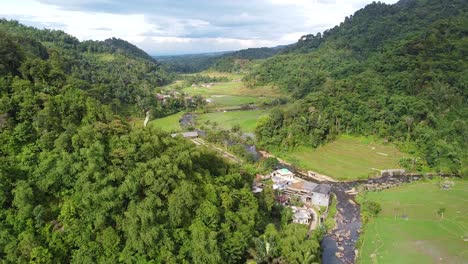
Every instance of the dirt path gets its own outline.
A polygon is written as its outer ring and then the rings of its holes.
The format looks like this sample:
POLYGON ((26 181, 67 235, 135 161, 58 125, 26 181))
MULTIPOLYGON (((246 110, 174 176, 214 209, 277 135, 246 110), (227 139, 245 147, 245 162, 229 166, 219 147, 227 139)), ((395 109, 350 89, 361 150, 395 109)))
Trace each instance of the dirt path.
POLYGON ((307 171, 301 170, 297 168, 292 164, 266 151, 262 150, 258 152, 260 153, 262 157, 266 158, 273 157, 271 158, 276 158, 279 162, 280 163, 289 167, 294 167, 296 172, 302 174, 302 175, 310 178, 311 180, 321 182, 339 182, 333 178, 329 176, 312 171, 307 171))
MULTIPOLYGON (((265 151, 259 151, 260 155, 265 158, 272 157, 277 158, 281 165, 296 173, 296 175, 304 180, 319 183, 325 183, 331 186, 331 192, 335 194, 337 201, 336 227, 327 234, 321 242, 322 253, 322 263, 329 264, 353 264, 358 253, 355 247, 361 230, 360 205, 354 200, 357 194, 356 187, 362 185, 369 190, 379 190, 391 188, 406 183, 419 180, 425 178, 421 175, 415 174, 409 174, 396 176, 388 175, 377 178, 344 182, 340 182, 328 176, 296 168, 291 164, 265 151)), ((235 162, 240 162, 235 156, 219 148, 212 146, 212 148, 219 152, 224 156, 235 162)), ((309 227, 310 230, 316 229, 318 222, 318 217, 314 210, 314 220, 309 227)), ((208 145, 201 139, 197 139, 193 142, 198 145, 208 145)), ((430 175, 426 174, 425 177, 444 176, 442 175, 430 175)))
POLYGON ((222 156, 235 163, 241 163, 242 161, 234 155, 222 149, 204 141, 202 138, 195 138, 190 140, 198 146, 204 146, 212 149, 221 154, 222 156))
POLYGON ((308 208, 311 209, 312 215, 313 213, 313 218, 311 219, 313 219, 309 226, 309 232, 311 232, 311 231, 316 229, 318 225, 319 221, 319 217, 315 209, 311 207, 308 208))

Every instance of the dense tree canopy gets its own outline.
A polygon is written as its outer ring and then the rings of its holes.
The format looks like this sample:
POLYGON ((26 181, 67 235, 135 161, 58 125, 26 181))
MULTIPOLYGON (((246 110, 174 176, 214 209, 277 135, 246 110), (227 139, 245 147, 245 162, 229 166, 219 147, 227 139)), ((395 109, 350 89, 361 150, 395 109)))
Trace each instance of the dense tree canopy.
POLYGON ((252 48, 231 52, 224 52, 200 54, 196 54, 172 56, 164 56, 160 57, 163 65, 164 65, 172 71, 182 73, 192 73, 199 72, 210 69, 223 72, 238 72, 247 69, 247 66, 251 66, 253 60, 263 59, 271 57, 277 54, 285 48, 285 46, 278 46, 271 48, 252 48))
POLYGON ((144 52, 133 45, 122 40, 110 39, 103 42, 91 41, 80 42, 75 38, 61 31, 41 30, 21 25, 14 21, 0 20, 0 32, 2 36, 0 73, 4 76, 10 74, 29 81, 35 87, 43 92, 53 95, 61 92, 64 87, 72 86, 77 89, 122 113, 126 111, 126 115, 142 113, 156 104, 156 100, 152 95, 153 89, 169 82, 173 76, 162 69, 160 65, 144 52))
POLYGON ((258 203, 251 191, 252 176, 229 164, 209 151, 199 148, 181 138, 174 138, 156 129, 133 127, 122 118, 158 103, 146 100, 155 87, 167 81, 167 74, 153 61, 120 40, 113 40, 110 50, 106 41, 81 43, 62 32, 38 30, 2 20, 0 24, 0 75, 0 233, 0 263, 114 263, 118 262, 189 263, 240 263, 248 257, 247 250, 263 224, 258 203))
POLYGON ((446 172, 461 173, 467 165, 467 130, 468 111, 467 102, 468 36, 467 1, 447 1, 433 0, 427 1, 411 0, 392 5, 373 3, 345 20, 341 25, 316 36, 305 36, 296 44, 290 47, 282 54, 267 60, 244 80, 249 86, 273 84, 291 93, 297 100, 294 105, 283 111, 276 111, 260 120, 257 130, 258 139, 265 146, 280 146, 290 148, 304 144, 316 147, 342 133, 371 134, 399 142, 405 142, 403 147, 430 167, 446 172))

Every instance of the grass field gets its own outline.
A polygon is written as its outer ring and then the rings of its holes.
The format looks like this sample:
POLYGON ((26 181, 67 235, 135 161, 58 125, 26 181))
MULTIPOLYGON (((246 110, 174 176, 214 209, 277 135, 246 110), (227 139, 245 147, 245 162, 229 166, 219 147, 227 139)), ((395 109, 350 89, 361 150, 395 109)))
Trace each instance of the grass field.
POLYGON ((184 114, 184 112, 180 112, 166 117, 153 120, 148 123, 148 127, 149 126, 157 127, 165 131, 170 132, 174 131, 178 131, 182 130, 179 124, 179 120, 184 114))
POLYGON ((303 168, 321 173, 336 179, 347 180, 365 178, 375 173, 375 169, 394 169, 399 167, 399 161, 404 155, 391 145, 385 145, 373 142, 368 138, 344 136, 335 141, 327 144, 316 149, 304 147, 300 147, 291 152, 283 153, 279 153, 278 156, 303 168))
POLYGON ((202 124, 206 121, 209 120, 211 123, 216 122, 220 128, 229 129, 233 127, 234 125, 239 124, 243 132, 255 132, 256 123, 259 117, 267 113, 267 111, 263 110, 253 110, 251 111, 239 111, 223 112, 209 113, 200 115, 197 119, 197 124, 202 124))
POLYGON ((468 251, 467 242, 463 240, 468 238, 468 181, 456 180, 455 185, 451 190, 441 190, 436 181, 414 183, 381 192, 373 192, 365 194, 367 199, 379 202, 382 207, 382 212, 366 226, 362 239, 362 243, 359 250, 360 256, 358 263, 366 264, 371 263, 468 263, 468 251), (443 218, 436 213, 441 207, 446 209, 443 218), (407 220, 404 219, 400 216, 407 216, 407 220))
POLYGON ((241 80, 244 76, 244 74, 236 73, 232 73, 213 71, 202 71, 204 72, 196 73, 197 74, 213 77, 226 77, 232 80, 241 80))
POLYGON ((207 97, 214 95, 224 95, 239 96, 262 97, 278 97, 282 94, 274 88, 268 86, 252 88, 248 88, 243 85, 242 82, 224 82, 222 83, 217 83, 212 87, 188 87, 183 89, 184 92, 191 95, 201 95, 207 97))
POLYGON ((220 95, 215 95, 208 98, 212 100, 214 105, 219 106, 236 106, 255 103, 259 101, 259 98, 255 97, 240 96, 220 95))

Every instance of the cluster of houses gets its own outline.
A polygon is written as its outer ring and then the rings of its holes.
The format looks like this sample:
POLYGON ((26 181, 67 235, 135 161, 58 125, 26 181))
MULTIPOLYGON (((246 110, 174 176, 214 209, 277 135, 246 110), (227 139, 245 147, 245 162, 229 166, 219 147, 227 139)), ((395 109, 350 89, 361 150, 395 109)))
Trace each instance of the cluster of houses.
POLYGON ((171 91, 166 94, 158 93, 156 94, 156 98, 158 101, 165 102, 170 98, 175 98, 177 99, 182 97, 182 94, 180 92, 176 91, 171 91))
POLYGON ((171 99, 181 100, 186 102, 187 103, 194 102, 195 100, 195 98, 194 97, 183 94, 177 91, 170 91, 165 94, 159 93, 156 94, 156 99, 162 103, 166 103, 167 102, 171 99))
POLYGON ((264 176, 258 175, 253 187, 253 192, 258 193, 262 191, 264 186, 263 180, 271 179, 273 183, 272 187, 276 192, 275 198, 277 202, 290 207, 293 212, 293 222, 296 223, 308 225, 312 220, 313 215, 314 215, 312 207, 328 207, 330 203, 330 196, 331 186, 327 184, 319 184, 303 180, 295 176, 293 172, 286 168, 282 168, 274 171, 269 175, 264 176), (294 197, 299 199, 304 204, 309 206, 300 207, 293 206, 290 199, 294 197))

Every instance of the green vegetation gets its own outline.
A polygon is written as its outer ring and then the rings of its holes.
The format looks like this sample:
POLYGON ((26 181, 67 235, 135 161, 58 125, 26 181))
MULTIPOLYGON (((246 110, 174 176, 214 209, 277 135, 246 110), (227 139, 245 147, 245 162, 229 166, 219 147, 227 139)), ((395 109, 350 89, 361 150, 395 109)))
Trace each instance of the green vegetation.
POLYGON ((361 239, 359 263, 436 263, 441 261, 449 263, 462 263, 467 261, 468 257, 466 250, 466 239, 468 235, 468 209, 465 204, 468 199, 468 182, 464 180, 455 180, 455 185, 446 190, 440 188, 437 180, 415 183, 380 192, 369 192, 361 200, 380 204, 382 210, 377 216, 369 220, 361 239), (438 211, 444 211, 442 216, 438 211))
POLYGON ((158 128, 168 132, 173 132, 180 131, 181 129, 179 121, 184 114, 184 112, 180 112, 166 117, 156 119, 149 122, 148 125, 149 126, 158 128))
MULTIPOLYGON (((468 106, 467 67, 468 6, 463 0, 404 0, 392 6, 374 2, 336 27, 321 34, 304 36, 298 43, 281 50, 255 49, 241 52, 212 61, 211 71, 199 75, 182 75, 184 81, 162 88, 177 78, 146 53, 128 42, 115 38, 102 41, 81 41, 61 31, 41 30, 24 26, 14 21, 0 20, 0 263, 245 263, 249 258, 261 263, 316 263, 320 261, 320 241, 323 227, 307 237, 307 227, 290 223, 292 211, 275 203, 273 190, 268 187, 256 196, 251 191, 254 172, 271 168, 277 161, 270 159, 261 164, 231 165, 213 152, 180 137, 172 138, 168 132, 180 130, 179 119, 184 111, 207 110, 203 97, 219 99, 217 104, 230 107, 252 101, 270 106, 285 104, 291 95, 295 102, 289 105, 266 110, 200 113, 197 126, 211 127, 205 138, 218 145, 224 144, 245 160, 252 159, 244 147, 254 140, 243 136, 242 132, 255 132, 259 145, 281 154, 301 166, 341 179, 365 178, 373 169, 395 168, 404 155, 391 146, 366 141, 373 137, 395 142, 412 158, 402 160, 405 166, 461 174, 467 171, 468 106), (144 129, 140 122, 148 109, 155 119, 144 129), (212 87, 186 87, 199 82, 218 82, 212 87), (276 55, 259 63, 252 60, 276 55), (246 69, 252 71, 241 80, 246 69), (125 120, 138 120, 133 125, 125 120), (342 137, 351 134, 363 137, 342 137)), ((445 191, 435 182, 412 184, 381 193, 368 193, 361 199, 362 219, 366 229, 361 244, 361 262, 427 262, 443 260, 451 263, 466 262, 467 215, 467 181, 458 180, 445 191)), ((334 224, 327 219, 329 229, 334 224)))
POLYGON ((253 253, 256 263, 319 263, 319 242, 315 239, 307 239, 308 228, 306 226, 297 224, 290 224, 278 232, 273 224, 267 226, 264 234, 255 240, 255 250, 253 253))
POLYGON ((246 74, 239 73, 223 72, 212 70, 207 70, 199 73, 199 74, 207 76, 219 78, 221 77, 225 77, 229 79, 230 80, 236 81, 237 80, 241 80, 245 75, 246 74))
MULTIPOLYGON (((8 86, 13 82, 18 82, 17 77, 27 81, 29 85, 35 86, 35 92, 56 95, 60 92, 70 87, 79 88, 82 94, 93 98, 126 116, 142 116, 147 109, 165 108, 166 106, 159 105, 152 93, 154 88, 166 84, 172 80, 172 75, 166 72, 152 59, 145 53, 130 43, 124 44, 122 40, 112 39, 103 42, 95 41, 80 42, 75 38, 61 31, 39 30, 21 25, 14 21, 1 20, 0 21, 0 33, 2 41, 1 51, 5 58, 9 58, 10 62, 1 60, 0 75, 5 77, 11 74, 2 85, 2 93, 8 92, 8 86)), ((6 113, 12 106, 10 101, 3 101, 0 113, 6 113)))
POLYGON ((324 224, 326 228, 326 230, 332 230, 335 228, 336 224, 335 215, 336 217, 337 211, 337 199, 335 195, 333 195, 332 201, 328 208, 329 208, 328 214, 324 222, 324 224))
POLYGON ((198 124, 201 125, 208 121, 211 124, 216 124, 220 128, 227 129, 231 129, 234 125, 239 125, 242 131, 247 132, 254 132, 258 118, 267 113, 265 110, 253 110, 251 111, 235 111, 221 112, 209 113, 200 115, 197 119, 198 124))
POLYGON ((362 137, 342 136, 336 140, 314 149, 310 147, 298 147, 291 151, 278 152, 278 156, 299 166, 299 167, 318 172, 336 179, 345 180, 349 180, 369 177, 379 172, 375 170, 391 169, 400 168, 399 162, 405 155, 398 151, 396 147, 391 144, 384 144, 375 142, 369 138, 362 137))
POLYGON ((190 75, 184 75, 182 76, 187 86, 191 86, 192 84, 199 85, 203 83, 225 82, 226 82, 230 80, 228 77, 224 76, 212 76, 204 74, 192 74, 190 75))
POLYGON ((257 87, 253 88, 247 88, 240 82, 231 81, 231 82, 220 83, 216 83, 211 87, 188 87, 182 90, 186 93, 192 95, 200 95, 204 96, 221 95, 243 96, 262 97, 277 97, 282 94, 270 86, 257 87))
POLYGON ((192 73, 210 70, 221 71, 227 73, 233 73, 243 71, 252 64, 254 59, 264 59, 272 56, 281 51, 284 47, 281 46, 273 48, 251 48, 234 52, 222 52, 216 53, 196 54, 173 56, 162 56, 158 58, 164 65, 172 71, 180 73, 192 73))
MULTIPOLYGON (((171 76, 145 53, 129 43, 114 39, 102 42, 81 42, 61 31, 39 30, 10 21, 0 20, 0 174, 0 263, 244 263, 248 258, 261 255, 262 250, 255 242, 275 216, 273 209, 274 198, 272 190, 256 198, 251 191, 253 175, 236 165, 226 163, 221 157, 180 137, 174 138, 160 128, 171 130, 182 113, 153 121, 146 129, 141 126, 141 115, 149 109, 154 114, 177 112, 182 108, 197 107, 186 100, 175 95, 156 98, 154 88, 167 83, 171 76), (133 126, 124 120, 135 120, 133 126)), ((319 261, 319 236, 305 237, 306 228, 286 224, 279 232, 286 238, 275 252, 290 263, 300 260, 319 261)))
POLYGON ((207 69, 213 65, 219 58, 223 53, 208 53, 204 54, 192 54, 186 55, 166 56, 162 56, 154 57, 172 72, 183 73, 194 73, 203 71, 207 69))
POLYGON ((342 134, 373 135, 393 141, 404 142, 403 149, 416 157, 421 164, 419 170, 430 169, 441 172, 462 174, 468 171, 467 141, 468 99, 467 75, 468 62, 466 58, 467 46, 468 5, 462 0, 451 1, 449 6, 444 0, 408 0, 392 5, 375 2, 358 11, 338 26, 315 36, 305 36, 295 45, 288 48, 286 52, 268 59, 243 79, 247 86, 274 85, 291 94, 296 100, 294 106, 285 111, 278 111, 260 121, 256 137, 262 146, 269 149, 293 149, 300 146, 318 147, 342 134))
POLYGON ((252 104, 258 103, 262 101, 263 100, 256 97, 237 96, 223 95, 214 95, 209 98, 215 106, 236 106, 252 104))

